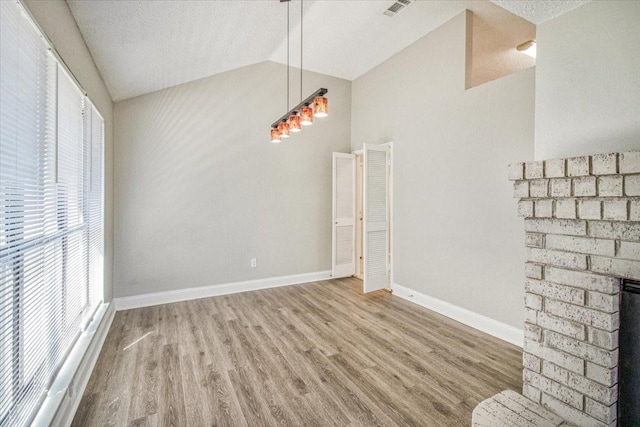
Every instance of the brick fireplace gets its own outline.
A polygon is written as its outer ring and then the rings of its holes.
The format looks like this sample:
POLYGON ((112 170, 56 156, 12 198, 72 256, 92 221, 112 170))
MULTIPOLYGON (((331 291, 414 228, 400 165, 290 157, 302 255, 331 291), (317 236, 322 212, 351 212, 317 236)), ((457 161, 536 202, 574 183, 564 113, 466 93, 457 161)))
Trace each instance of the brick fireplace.
MULTIPOLYGON (((640 279, 640 152, 627 152, 513 164, 509 166, 509 179, 514 181, 514 194, 518 199, 518 214, 524 218, 527 259, 525 267, 525 301, 523 395, 572 424, 583 426, 615 426, 617 422, 620 283, 622 278, 640 279)), ((491 425, 476 420, 487 420, 474 412, 474 425, 491 425)))

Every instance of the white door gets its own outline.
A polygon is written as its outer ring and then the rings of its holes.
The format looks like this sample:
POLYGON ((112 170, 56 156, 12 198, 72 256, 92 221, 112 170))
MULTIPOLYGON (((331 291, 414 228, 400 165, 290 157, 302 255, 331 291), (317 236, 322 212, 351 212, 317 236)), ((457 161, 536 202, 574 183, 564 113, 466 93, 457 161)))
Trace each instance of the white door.
POLYGON ((389 287, 389 244, 388 175, 387 171, 389 155, 389 147, 373 146, 365 144, 363 150, 363 183, 364 227, 363 236, 364 258, 364 293, 389 287))
POLYGON ((354 275, 356 266, 355 253, 355 245, 356 205, 355 194, 356 172, 356 156, 352 154, 333 153, 333 177, 332 252, 332 274, 334 278, 346 277, 354 275))

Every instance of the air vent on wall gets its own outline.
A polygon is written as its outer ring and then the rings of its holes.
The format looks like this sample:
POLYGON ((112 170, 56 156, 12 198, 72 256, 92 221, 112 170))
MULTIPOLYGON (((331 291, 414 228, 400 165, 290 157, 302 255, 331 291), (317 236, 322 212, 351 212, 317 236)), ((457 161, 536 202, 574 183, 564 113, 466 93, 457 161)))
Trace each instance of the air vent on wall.
POLYGON ((383 13, 388 16, 393 17, 412 2, 413 0, 398 0, 395 2, 386 10, 383 13))

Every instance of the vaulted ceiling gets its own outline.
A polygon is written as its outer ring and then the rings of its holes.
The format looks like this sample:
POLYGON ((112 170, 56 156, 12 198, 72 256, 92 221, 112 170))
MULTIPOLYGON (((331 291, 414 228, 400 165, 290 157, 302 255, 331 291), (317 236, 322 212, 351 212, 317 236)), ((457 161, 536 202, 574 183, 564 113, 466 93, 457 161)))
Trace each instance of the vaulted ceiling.
MULTIPOLYGON (((102 75, 114 102, 266 60, 287 63, 287 6, 290 12, 290 61, 295 67, 300 65, 300 0, 282 4, 276 0, 163 1, 159 0, 66 0, 102 75)), ((586 2, 579 0, 530 1, 486 0, 417 0, 393 17, 384 16, 383 12, 395 1, 313 0, 305 0, 304 5, 303 68, 351 80, 356 78, 414 42, 465 9, 489 17, 497 7, 495 3, 534 23, 540 23, 586 2)))

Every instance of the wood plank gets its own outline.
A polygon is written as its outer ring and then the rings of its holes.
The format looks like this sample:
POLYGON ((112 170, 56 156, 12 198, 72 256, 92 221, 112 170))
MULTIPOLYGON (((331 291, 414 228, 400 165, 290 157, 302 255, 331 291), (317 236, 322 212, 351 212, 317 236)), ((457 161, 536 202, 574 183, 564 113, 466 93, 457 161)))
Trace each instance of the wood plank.
POLYGON ((311 426, 432 425, 469 426, 472 412, 477 403, 505 389, 521 390, 521 349, 382 291, 363 295, 361 280, 346 278, 210 298, 131 310, 117 313, 74 419, 73 426, 197 426, 201 425, 240 426, 307 425, 311 426))

